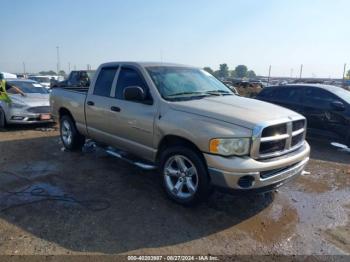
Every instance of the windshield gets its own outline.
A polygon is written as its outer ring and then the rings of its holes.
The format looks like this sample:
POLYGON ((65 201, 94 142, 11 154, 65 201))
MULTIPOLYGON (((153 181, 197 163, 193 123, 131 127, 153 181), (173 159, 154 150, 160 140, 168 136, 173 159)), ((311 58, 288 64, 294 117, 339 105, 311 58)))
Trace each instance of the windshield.
POLYGON ((95 71, 87 71, 87 75, 88 75, 90 81, 92 81, 93 77, 95 73, 95 71))
POLYGON ((158 90, 161 94, 164 99, 170 100, 178 98, 187 98, 200 97, 212 95, 233 95, 232 91, 222 83, 210 74, 203 70, 198 69, 194 68, 172 67, 149 67, 147 69, 158 90))
POLYGON ((346 89, 339 88, 335 88, 331 90, 334 91, 332 92, 341 98, 349 104, 350 104, 350 91, 344 90, 346 89))
POLYGON ((9 81, 8 84, 9 86, 8 93, 19 93, 11 87, 16 87, 20 89, 23 93, 33 93, 48 94, 48 92, 46 88, 39 84, 34 82, 16 81, 9 81))

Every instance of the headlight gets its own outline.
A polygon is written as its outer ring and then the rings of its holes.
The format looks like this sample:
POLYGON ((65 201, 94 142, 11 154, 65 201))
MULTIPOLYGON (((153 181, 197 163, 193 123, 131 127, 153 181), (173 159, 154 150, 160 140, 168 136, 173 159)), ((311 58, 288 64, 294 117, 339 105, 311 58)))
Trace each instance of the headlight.
POLYGON ((232 138, 228 139, 214 139, 210 140, 210 144, 209 148, 210 153, 217 154, 225 156, 236 155, 241 156, 246 155, 249 153, 250 147, 250 138, 232 138))

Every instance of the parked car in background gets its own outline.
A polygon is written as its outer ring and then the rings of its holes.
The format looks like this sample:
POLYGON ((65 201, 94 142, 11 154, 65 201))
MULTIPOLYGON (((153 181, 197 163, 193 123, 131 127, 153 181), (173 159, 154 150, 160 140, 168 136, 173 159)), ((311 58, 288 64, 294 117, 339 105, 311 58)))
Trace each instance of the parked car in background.
POLYGON ((17 77, 17 75, 15 74, 4 72, 0 72, 0 75, 1 73, 3 79, 16 79, 17 77))
POLYGON ((235 87, 232 83, 231 81, 220 81, 227 86, 229 88, 230 88, 231 91, 237 95, 239 95, 239 93, 235 87))
POLYGON ((88 87, 90 84, 95 72, 94 70, 74 70, 76 71, 71 71, 71 72, 67 78, 68 79, 58 82, 58 81, 52 84, 52 87, 88 87))
POLYGON ((327 85, 315 84, 292 84, 288 85, 268 87, 264 89, 257 95, 257 99, 273 103, 293 110, 305 116, 308 122, 308 131, 310 135, 325 137, 350 146, 350 91, 345 90, 340 87, 327 85))
POLYGON ((261 87, 262 88, 264 88, 268 86, 268 83, 264 81, 260 80, 250 80, 249 83, 253 85, 257 85, 261 87))
POLYGON ((50 84, 51 78, 50 76, 29 76, 28 79, 35 81, 39 83, 43 86, 48 89, 50 88, 50 84))
POLYGON ((185 205, 191 205, 205 199, 213 186, 230 191, 249 193, 269 191, 300 175, 309 159, 310 148, 305 139, 306 120, 303 116, 290 110, 264 102, 235 95, 229 88, 210 74, 201 69, 182 65, 158 63, 113 62, 101 65, 89 88, 53 88, 50 98, 52 113, 60 123, 60 134, 63 145, 69 150, 81 150, 87 137, 103 144, 109 154, 126 160, 141 168, 160 170, 165 191, 172 200, 185 205))
POLYGON ((0 127, 4 127, 8 124, 22 124, 41 123, 52 122, 50 111, 49 97, 49 93, 45 87, 38 83, 32 80, 16 79, 6 79, 6 89, 12 103, 8 103, 4 101, 0 101, 0 127))

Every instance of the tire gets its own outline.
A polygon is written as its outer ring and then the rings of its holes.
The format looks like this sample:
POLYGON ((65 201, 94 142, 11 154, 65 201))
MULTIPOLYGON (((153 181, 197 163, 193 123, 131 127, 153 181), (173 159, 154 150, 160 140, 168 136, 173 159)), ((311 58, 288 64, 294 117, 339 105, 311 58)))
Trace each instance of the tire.
POLYGON ((163 183, 163 187, 168 197, 175 202, 185 206, 192 206, 204 201, 207 199, 211 191, 211 184, 206 166, 204 162, 196 151, 184 146, 177 146, 166 149, 162 152, 160 158, 160 167, 163 183))
POLYGON ((82 148, 85 142, 85 137, 80 134, 77 129, 73 120, 70 116, 66 115, 60 119, 60 134, 61 140, 65 148, 70 151, 81 151, 82 148))
POLYGON ((1 107, 0 109, 0 130, 5 128, 7 124, 6 122, 6 118, 5 113, 1 107))

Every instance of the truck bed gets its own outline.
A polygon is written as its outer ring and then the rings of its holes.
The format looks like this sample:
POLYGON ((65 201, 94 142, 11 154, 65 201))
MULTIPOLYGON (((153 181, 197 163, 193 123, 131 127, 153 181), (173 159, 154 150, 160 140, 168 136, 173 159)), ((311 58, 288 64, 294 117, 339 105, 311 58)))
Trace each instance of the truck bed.
POLYGON ((70 112, 74 119, 76 123, 77 127, 80 132, 85 133, 86 126, 85 119, 85 102, 88 92, 88 88, 84 88, 78 87, 80 88, 64 87, 56 87, 58 88, 53 88, 50 94, 50 99, 51 111, 55 119, 58 119, 60 110, 66 110, 70 112))

